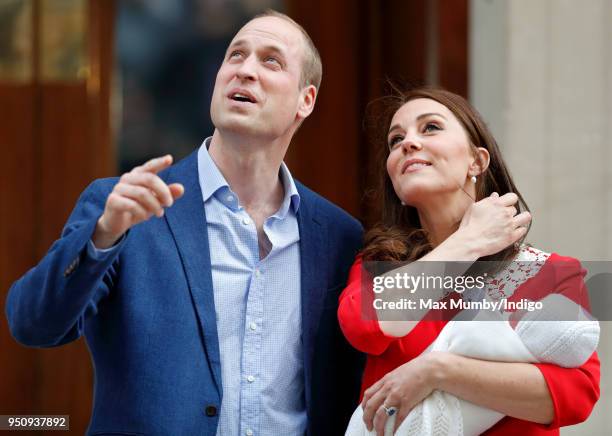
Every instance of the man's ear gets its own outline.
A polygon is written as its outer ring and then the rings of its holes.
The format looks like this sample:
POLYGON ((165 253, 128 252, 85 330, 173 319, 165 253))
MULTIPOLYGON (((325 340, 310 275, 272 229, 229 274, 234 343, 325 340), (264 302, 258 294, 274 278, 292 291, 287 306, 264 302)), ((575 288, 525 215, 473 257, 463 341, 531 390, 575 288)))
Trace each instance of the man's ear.
POLYGON ((490 155, 487 149, 481 147, 477 147, 474 154, 474 160, 471 164, 469 170, 469 176, 478 176, 485 172, 489 165, 490 161, 490 155))
POLYGON ((313 85, 309 85, 303 88, 301 92, 299 105, 298 107, 297 118, 304 119, 308 117, 312 112, 314 108, 315 103, 317 94, 317 88, 313 85))

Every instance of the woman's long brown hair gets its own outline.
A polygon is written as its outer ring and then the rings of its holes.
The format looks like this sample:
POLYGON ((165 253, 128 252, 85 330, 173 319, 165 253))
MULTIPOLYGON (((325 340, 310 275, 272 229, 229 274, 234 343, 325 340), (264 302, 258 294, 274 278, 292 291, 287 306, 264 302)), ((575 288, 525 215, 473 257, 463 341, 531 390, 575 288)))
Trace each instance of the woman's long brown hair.
MULTIPOLYGON (((425 231, 422 227, 416 208, 408 205, 403 206, 394 189, 386 168, 386 162, 390 151, 387 145, 387 132, 393 116, 403 105, 412 100, 422 98, 434 100, 448 108, 464 128, 473 151, 479 146, 488 150, 490 157, 489 167, 477 178, 475 202, 497 192, 500 196, 512 192, 518 195, 517 213, 529 209, 511 177, 495 139, 480 115, 463 97, 440 88, 430 87, 422 87, 410 89, 404 91, 393 85, 393 95, 378 100, 369 107, 368 126, 376 131, 374 140, 379 148, 377 167, 379 183, 375 203, 382 212, 381 221, 367 232, 362 257, 365 261, 413 261, 427 254, 432 248, 425 231)), ((509 261, 517 254, 516 243, 499 252, 479 259, 491 261, 509 261)))

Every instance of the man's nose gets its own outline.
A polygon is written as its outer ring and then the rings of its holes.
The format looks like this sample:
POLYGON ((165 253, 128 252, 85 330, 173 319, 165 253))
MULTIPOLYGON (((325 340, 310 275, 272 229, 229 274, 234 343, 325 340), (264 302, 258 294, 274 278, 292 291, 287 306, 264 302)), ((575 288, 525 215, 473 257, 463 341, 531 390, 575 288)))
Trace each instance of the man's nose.
POLYGON ((256 61, 252 55, 246 58, 238 67, 236 72, 236 76, 241 80, 245 80, 249 81, 256 80, 257 76, 256 71, 256 61))

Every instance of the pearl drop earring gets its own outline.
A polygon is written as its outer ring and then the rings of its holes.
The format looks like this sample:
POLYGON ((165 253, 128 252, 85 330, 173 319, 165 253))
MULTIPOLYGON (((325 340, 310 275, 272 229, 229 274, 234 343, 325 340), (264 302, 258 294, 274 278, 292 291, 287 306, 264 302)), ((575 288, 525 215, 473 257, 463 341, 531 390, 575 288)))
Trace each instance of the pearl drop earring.
POLYGON ((406 206, 406 203, 403 201, 400 202, 402 206, 406 206))
POLYGON ((477 182, 477 178, 475 175, 471 177, 472 184, 473 183, 475 184, 477 182))

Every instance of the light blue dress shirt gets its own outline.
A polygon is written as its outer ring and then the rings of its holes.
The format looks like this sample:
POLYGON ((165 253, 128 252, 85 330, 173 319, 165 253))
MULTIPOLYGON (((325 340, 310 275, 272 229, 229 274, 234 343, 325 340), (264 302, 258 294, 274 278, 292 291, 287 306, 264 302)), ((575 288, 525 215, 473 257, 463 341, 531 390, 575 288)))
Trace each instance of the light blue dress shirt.
POLYGON ((301 319, 299 229, 296 215, 300 198, 293 180, 286 166, 282 164, 280 174, 285 193, 280 209, 265 221, 263 229, 271 244, 271 249, 265 258, 260 261, 257 231, 253 222, 208 153, 209 137, 198 150, 198 171, 208 226, 214 295, 221 360, 223 395, 217 436, 254 435, 303 435, 307 427, 301 336, 301 319))
MULTIPOLYGON (((207 221, 217 326, 221 363, 223 394, 217 436, 230 436, 305 435, 307 422, 301 330, 301 318, 299 230, 296 213, 299 207, 300 197, 290 173, 285 164, 281 164, 280 175, 285 194, 279 210, 265 221, 263 229, 272 246, 266 257, 260 261, 257 231, 254 223, 208 153, 211 138, 207 138, 198 151, 198 174, 207 221)), ((97 250, 90 241, 87 252, 93 258, 102 259, 120 248, 120 243, 107 250, 97 250)))

